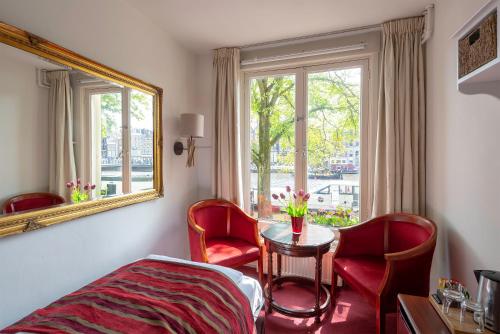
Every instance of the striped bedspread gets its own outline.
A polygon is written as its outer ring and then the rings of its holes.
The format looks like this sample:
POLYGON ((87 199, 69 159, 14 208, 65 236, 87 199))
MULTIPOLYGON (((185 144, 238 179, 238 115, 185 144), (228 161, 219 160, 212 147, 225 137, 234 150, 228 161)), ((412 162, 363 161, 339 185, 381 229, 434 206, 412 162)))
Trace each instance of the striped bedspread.
POLYGON ((34 333, 104 333, 108 334, 121 333, 254 333, 255 328, 251 309, 247 298, 230 279, 218 272, 185 264, 163 262, 152 260, 141 260, 125 266, 75 292, 63 297, 45 308, 38 310, 16 323, 0 332, 5 333, 27 332, 34 333))

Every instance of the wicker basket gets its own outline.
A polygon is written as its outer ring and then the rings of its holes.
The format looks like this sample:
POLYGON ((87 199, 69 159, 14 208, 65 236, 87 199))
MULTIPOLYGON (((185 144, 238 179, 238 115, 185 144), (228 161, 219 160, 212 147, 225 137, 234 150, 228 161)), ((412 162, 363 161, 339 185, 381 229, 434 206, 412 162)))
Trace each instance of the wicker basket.
POLYGON ((459 41, 459 51, 458 55, 459 73, 459 79, 493 60, 497 57, 497 12, 493 11, 490 15, 486 16, 482 22, 475 28, 462 38, 459 41))

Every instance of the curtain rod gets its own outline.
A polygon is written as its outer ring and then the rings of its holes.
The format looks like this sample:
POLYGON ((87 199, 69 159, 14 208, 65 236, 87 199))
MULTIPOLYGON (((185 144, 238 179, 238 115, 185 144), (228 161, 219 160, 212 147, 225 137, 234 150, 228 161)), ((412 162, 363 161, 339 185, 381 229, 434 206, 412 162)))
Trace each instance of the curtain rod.
POLYGON ((302 41, 306 42, 324 39, 335 36, 349 35, 357 33, 364 32, 377 31, 381 29, 381 24, 372 25, 355 28, 329 32, 317 34, 298 37, 284 39, 273 41, 251 44, 246 45, 239 47, 243 51, 247 51, 270 47, 274 47, 292 44, 302 41))
POLYGON ((367 43, 358 43, 360 44, 349 45, 340 47, 323 49, 293 53, 275 56, 263 57, 245 60, 240 61, 242 66, 248 65, 252 65, 270 62, 279 61, 309 57, 316 56, 332 54, 352 51, 363 50, 367 47, 367 43))
MULTIPOLYGON (((262 48, 275 47, 298 43, 302 41, 307 42, 319 40, 337 36, 346 36, 363 32, 377 31, 382 29, 382 23, 376 24, 353 28, 328 32, 324 33, 303 36, 278 40, 266 42, 244 45, 239 48, 243 51, 257 50, 262 48)), ((434 4, 430 4, 425 7, 423 12, 420 16, 424 16, 425 20, 425 29, 422 40, 423 45, 430 37, 432 35, 434 19, 434 4)))

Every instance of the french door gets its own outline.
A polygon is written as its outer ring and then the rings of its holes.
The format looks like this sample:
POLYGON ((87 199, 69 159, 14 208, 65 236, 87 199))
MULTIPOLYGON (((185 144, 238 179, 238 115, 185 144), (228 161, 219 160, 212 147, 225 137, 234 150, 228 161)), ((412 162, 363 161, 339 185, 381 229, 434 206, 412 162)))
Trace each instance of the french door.
POLYGON ((274 71, 247 73, 245 77, 245 115, 243 125, 245 135, 243 141, 245 155, 244 160, 246 165, 244 182, 246 199, 246 209, 255 217, 279 220, 285 219, 283 212, 283 203, 273 198, 272 194, 286 193, 285 188, 289 186, 296 190, 302 189, 310 193, 309 211, 326 211, 345 210, 358 219, 361 205, 361 184, 365 178, 363 171, 365 163, 362 147, 366 141, 365 120, 368 92, 368 62, 363 61, 347 62, 274 71))

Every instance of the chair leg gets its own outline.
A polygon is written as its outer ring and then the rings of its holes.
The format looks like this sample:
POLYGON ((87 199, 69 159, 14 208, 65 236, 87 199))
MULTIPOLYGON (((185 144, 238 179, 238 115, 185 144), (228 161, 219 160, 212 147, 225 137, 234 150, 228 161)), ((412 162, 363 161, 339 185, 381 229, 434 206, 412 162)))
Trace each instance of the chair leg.
POLYGON ((377 307, 376 314, 376 334, 385 334, 386 320, 386 314, 385 309, 381 306, 380 305, 377 307))
POLYGON ((264 286, 264 282, 263 265, 263 256, 262 252, 261 252, 258 259, 258 273, 259 283, 262 285, 260 286, 264 286))

